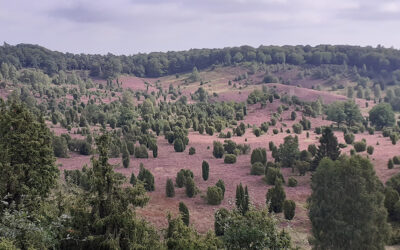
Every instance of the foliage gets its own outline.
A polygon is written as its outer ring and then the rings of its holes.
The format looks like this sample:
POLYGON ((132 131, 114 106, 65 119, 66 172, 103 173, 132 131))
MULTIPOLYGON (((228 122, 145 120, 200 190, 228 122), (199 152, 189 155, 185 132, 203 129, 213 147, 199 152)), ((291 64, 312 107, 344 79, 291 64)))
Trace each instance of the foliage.
POLYGON ((182 169, 177 173, 176 182, 177 187, 181 188, 181 187, 185 186, 187 178, 194 178, 193 172, 191 170, 187 169, 182 169))
POLYGON ((296 187, 298 182, 297 181, 295 178, 291 177, 288 179, 288 186, 291 187, 296 187))
POLYGON ((210 186, 212 187, 208 187, 207 192, 207 203, 211 205, 219 205, 221 202, 223 198, 223 196, 222 189, 216 186, 210 186))
POLYGON ((203 160, 202 165, 202 177, 204 181, 208 180, 209 174, 209 165, 207 161, 203 160))
POLYGON ((186 195, 190 198, 194 197, 196 194, 196 188, 195 183, 193 179, 193 178, 190 177, 186 179, 185 184, 185 189, 186 195))
POLYGON ((147 191, 154 191, 155 189, 154 181, 154 177, 152 173, 141 164, 139 173, 137 179, 143 182, 144 186, 147 191))
POLYGON ((266 149, 264 148, 257 148, 253 150, 251 156, 251 163, 252 165, 257 162, 260 162, 262 164, 266 164, 267 160, 266 149))
POLYGON ((384 127, 388 127, 393 126, 395 122, 394 113, 391 106, 389 104, 385 103, 381 103, 376 105, 369 111, 369 119, 371 123, 377 130, 381 130, 384 127))
POLYGON ((236 163, 236 155, 232 154, 226 154, 224 159, 224 163, 228 164, 232 164, 236 163))
POLYGON ((359 141, 354 143, 354 148, 356 152, 362 152, 366 150, 366 143, 363 141, 359 141))
MULTIPOLYGON (((6 197, 5 201, 9 204, 13 202, 18 206, 22 203, 24 197, 30 197, 24 200, 31 205, 26 204, 27 208, 31 206, 36 206, 39 201, 36 197, 43 198, 49 195, 50 189, 54 187, 59 176, 59 172, 55 164, 55 159, 53 155, 52 141, 51 134, 43 119, 34 115, 23 105, 19 103, 13 102, 6 104, 0 99, 0 181, 0 195, 2 199, 6 197)), ((0 213, 2 206, 0 205, 0 213)))
POLYGON ((166 196, 169 197, 174 197, 175 195, 175 190, 174 185, 172 179, 168 178, 166 184, 166 196))
POLYGON ((189 210, 186 205, 185 203, 181 202, 179 204, 179 211, 181 215, 182 220, 186 226, 188 226, 190 222, 190 215, 189 210))
POLYGON ((285 200, 283 204, 283 210, 285 219, 290 220, 292 220, 295 214, 295 210, 296 206, 295 202, 291 200, 285 200))
POLYGON ((194 147, 190 147, 189 150, 189 155, 194 155, 196 153, 196 149, 194 147))
POLYGON ((344 135, 344 139, 347 144, 351 144, 353 143, 355 138, 354 134, 350 133, 347 133, 344 135))
POLYGON ((319 140, 320 144, 318 147, 315 157, 311 165, 311 170, 315 170, 319 164, 320 161, 325 157, 327 157, 333 160, 335 160, 339 157, 340 153, 340 149, 338 145, 338 141, 336 136, 333 133, 332 129, 328 127, 325 127, 322 132, 322 136, 319 140))
POLYGON ((265 167, 261 162, 257 162, 253 164, 252 163, 250 174, 253 175, 264 175, 265 171, 265 167))
POLYGON ((137 147, 136 146, 134 152, 135 158, 148 158, 148 153, 147 149, 145 145, 141 145, 137 147))
POLYGON ((224 148, 222 144, 223 143, 217 142, 219 141, 214 141, 213 144, 213 156, 216 158, 222 158, 224 153, 224 148))
POLYGON ((216 184, 216 186, 220 188, 222 191, 222 197, 224 197, 225 191, 225 184, 223 180, 221 179, 219 179, 216 184))
POLYGON ((266 202, 270 212, 274 211, 272 212, 278 213, 282 212, 283 206, 283 202, 285 201, 286 197, 285 191, 284 191, 281 180, 277 180, 274 187, 269 189, 266 195, 266 202))
POLYGON ((243 215, 240 211, 232 211, 220 221, 222 221, 224 230, 222 238, 227 249, 239 250, 240 249, 250 249, 254 250, 259 249, 290 249, 291 245, 291 240, 289 235, 283 231, 279 232, 276 227, 274 220, 268 212, 267 210, 259 210, 253 209, 243 215))
POLYGON ((387 215, 384 205, 383 187, 375 173, 372 165, 369 160, 358 155, 350 157, 343 156, 334 161, 328 158, 322 160, 312 178, 312 194, 310 200, 309 211, 309 215, 313 228, 312 230, 314 238, 313 244, 316 249, 383 249, 388 231, 386 220, 387 215))
POLYGON ((185 150, 185 146, 183 142, 180 138, 178 138, 174 140, 174 150, 177 152, 183 152, 185 150))
POLYGON ((246 214, 249 209, 250 202, 250 198, 248 192, 247 185, 244 189, 241 183, 236 187, 236 198, 235 202, 237 210, 241 212, 244 216, 246 214))
POLYGON ((282 167, 286 167, 291 168, 293 167, 295 162, 299 155, 299 148, 298 137, 296 137, 288 136, 284 138, 284 143, 279 146, 278 153, 278 158, 281 163, 282 163, 282 167))
POLYGON ((269 166, 265 172, 265 176, 266 182, 268 185, 274 185, 277 179, 280 179, 283 183, 283 176, 278 168, 270 167, 269 166))

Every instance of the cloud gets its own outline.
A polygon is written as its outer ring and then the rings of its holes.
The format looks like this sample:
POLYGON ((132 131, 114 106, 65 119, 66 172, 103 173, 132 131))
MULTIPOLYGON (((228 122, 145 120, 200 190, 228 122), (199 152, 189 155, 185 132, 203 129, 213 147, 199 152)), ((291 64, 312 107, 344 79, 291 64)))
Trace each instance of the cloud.
POLYGON ((141 52, 179 50, 192 48, 238 46, 245 44, 256 46, 263 44, 307 44, 330 43, 372 45, 381 44, 400 47, 400 36, 390 30, 396 30, 400 23, 400 5, 397 1, 389 0, 275 0, 117 0, 110 1, 104 0, 91 1, 87 0, 68 0, 64 1, 44 0, 31 1, 25 0, 0 0, 0 22, 2 26, 1 40, 11 43, 37 43, 56 50, 75 52, 128 54, 141 52))

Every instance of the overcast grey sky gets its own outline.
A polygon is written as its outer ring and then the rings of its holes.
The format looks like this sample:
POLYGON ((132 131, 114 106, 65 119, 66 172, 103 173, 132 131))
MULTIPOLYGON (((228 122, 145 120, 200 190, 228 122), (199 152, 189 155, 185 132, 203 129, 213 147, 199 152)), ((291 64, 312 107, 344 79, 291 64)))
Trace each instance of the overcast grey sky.
POLYGON ((266 45, 327 44, 378 45, 400 47, 400 0, 229 0, 80 0, 0 0, 0 40, 11 44, 24 43, 38 44, 54 50, 77 53, 97 53, 132 54, 140 52, 183 50, 194 48, 218 48, 230 46, 250 45, 256 47, 262 44, 266 45))

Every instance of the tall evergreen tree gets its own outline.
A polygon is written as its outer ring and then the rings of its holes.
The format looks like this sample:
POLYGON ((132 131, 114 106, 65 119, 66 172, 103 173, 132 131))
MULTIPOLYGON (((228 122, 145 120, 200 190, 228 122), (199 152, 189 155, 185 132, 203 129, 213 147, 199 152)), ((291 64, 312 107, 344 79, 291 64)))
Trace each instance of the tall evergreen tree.
POLYGON ((286 196, 285 192, 283 188, 281 179, 277 179, 275 182, 275 186, 274 187, 269 189, 266 195, 266 201, 270 212, 272 211, 276 213, 278 213, 282 212, 283 206, 283 204, 286 198, 286 196))
POLYGON ((332 160, 337 160, 340 154, 340 149, 339 147, 337 138, 333 133, 332 129, 329 127, 325 127, 323 130, 321 138, 319 140, 320 144, 318 147, 317 152, 313 161, 311 165, 311 170, 315 170, 318 166, 320 162, 324 157, 328 157, 332 160))
POLYGON ((249 209, 249 196, 247 186, 244 189, 243 186, 241 183, 236 187, 236 206, 239 211, 244 215, 249 209))
POLYGON ((386 222, 387 216, 387 212, 384 206, 383 186, 376 175, 373 166, 369 160, 358 155, 350 157, 341 156, 335 162, 328 158, 323 159, 312 177, 312 194, 310 198, 309 215, 312 225, 312 230, 314 238, 313 244, 315 249, 384 249, 385 241, 388 234, 388 227, 386 222))
MULTIPOLYGON (((46 197, 55 185, 59 175, 59 171, 55 164, 55 158, 53 154, 52 141, 51 134, 42 117, 38 117, 33 114, 21 103, 14 102, 4 103, 0 98, 0 196, 2 200, 6 196, 5 201, 9 204, 13 203, 18 207, 23 201, 25 207, 29 208, 37 206, 40 199, 46 197)), ((0 213, 1 207, 5 204, 0 204, 0 213)))
POLYGON ((129 186, 125 188, 122 187, 125 181, 125 177, 118 173, 114 172, 113 167, 108 161, 108 154, 110 142, 110 134, 104 134, 96 139, 97 149, 99 153, 99 158, 92 157, 92 167, 87 172, 90 182, 90 189, 79 197, 79 205, 71 207, 73 216, 70 225, 69 236, 64 238, 61 249, 106 249, 147 248, 160 247, 160 242, 156 231, 145 222, 135 218, 135 214, 130 207, 144 206, 150 200, 145 191, 143 184, 139 182, 133 187, 129 186))

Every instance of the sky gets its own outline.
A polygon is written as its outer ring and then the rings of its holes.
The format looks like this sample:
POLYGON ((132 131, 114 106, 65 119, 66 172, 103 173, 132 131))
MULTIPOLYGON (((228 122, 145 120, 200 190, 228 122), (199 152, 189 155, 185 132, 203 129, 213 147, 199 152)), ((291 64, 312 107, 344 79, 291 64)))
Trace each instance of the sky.
POLYGON ((76 53, 105 54, 109 53, 126 55, 159 51, 184 50, 195 48, 219 48, 246 45, 257 47, 261 45, 304 45, 333 44, 368 45, 375 46, 379 44, 388 47, 400 48, 400 0, 228 0, 59 0, 0 0, 0 41, 15 45, 21 43, 37 44, 58 51, 76 53))

